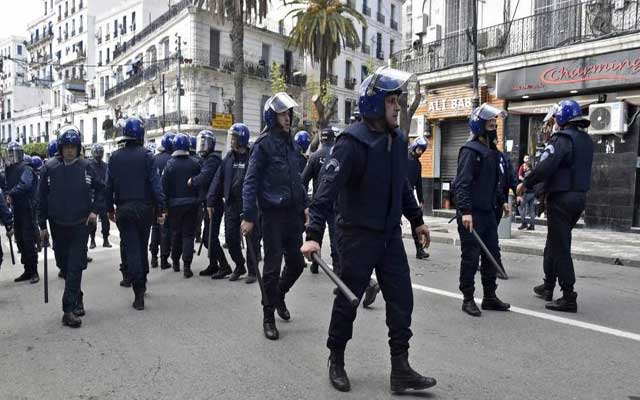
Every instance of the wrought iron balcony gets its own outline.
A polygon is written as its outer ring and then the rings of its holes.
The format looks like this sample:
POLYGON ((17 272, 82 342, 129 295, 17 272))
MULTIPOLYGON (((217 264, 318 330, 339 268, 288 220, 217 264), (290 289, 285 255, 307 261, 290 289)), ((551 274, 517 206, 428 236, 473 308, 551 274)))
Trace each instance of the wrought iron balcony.
POLYGON ((384 24, 385 22, 385 17, 382 13, 378 12, 377 15, 377 21, 380 23, 384 24))
POLYGON ((362 13, 367 16, 371 16, 371 8, 365 5, 363 5, 362 9, 362 13))
POLYGON ((328 77, 328 79, 331 85, 337 86, 338 84, 338 77, 337 75, 329 74, 328 77))
POLYGON ((390 26, 392 30, 398 31, 398 22, 393 20, 390 21, 390 26))
POLYGON ((370 55, 371 51, 370 46, 363 43, 361 47, 361 49, 364 54, 370 55))
POLYGON ((345 78, 344 83, 346 89, 353 90, 355 89, 356 81, 356 79, 354 78, 345 78))
MULTIPOLYGON (((606 38, 634 33, 640 31, 640 3, 629 3, 622 9, 615 10, 611 7, 603 7, 601 3, 582 3, 530 16, 482 29, 478 31, 478 51, 480 60, 490 60, 503 58, 606 38)), ((392 65, 397 68, 416 73, 428 73, 456 66, 472 64, 473 48, 466 31, 414 48, 403 49, 392 56, 392 65)))

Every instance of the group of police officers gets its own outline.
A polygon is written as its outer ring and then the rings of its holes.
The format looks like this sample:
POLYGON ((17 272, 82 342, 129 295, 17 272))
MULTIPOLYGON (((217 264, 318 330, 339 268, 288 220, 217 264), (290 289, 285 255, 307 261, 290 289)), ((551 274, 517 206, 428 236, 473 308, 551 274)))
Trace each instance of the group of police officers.
MULTIPOLYGON (((371 304, 380 290, 385 298, 391 360, 391 391, 432 388, 437 382, 414 371, 408 361, 413 299, 409 265, 402 239, 401 216, 411 224, 417 259, 428 259, 429 231, 423 220, 420 157, 429 143, 418 137, 410 146, 406 135, 398 128, 399 100, 413 75, 382 66, 361 83, 357 119, 336 138, 336 130, 327 127, 320 132, 321 147, 306 159, 311 137, 306 131, 290 134, 296 103, 287 93, 277 93, 266 102, 263 114, 266 128, 251 146, 249 127, 239 122, 230 127, 231 148, 222 160, 216 151, 213 131, 201 131, 196 138, 182 133, 163 135, 155 155, 146 147, 143 121, 134 117, 124 121, 119 147, 105 164, 103 147, 94 145, 91 161, 83 157, 80 131, 75 126, 63 126, 49 148, 49 159, 43 164, 25 159, 21 145, 12 141, 8 146, 0 202, 0 221, 15 238, 25 272, 15 280, 38 283, 37 256, 38 246, 48 246, 50 232, 60 277, 65 278, 62 324, 78 328, 85 312, 81 287, 82 274, 87 265, 87 242, 94 249, 98 217, 102 222, 103 247, 109 247, 109 221, 116 223, 120 236, 122 286, 134 288, 133 308, 143 310, 149 267, 182 271, 185 278, 193 277, 194 243, 203 218, 205 229, 200 239, 208 250, 209 265, 198 275, 235 281, 247 273, 246 284, 260 279, 258 267, 264 244, 263 272, 261 282, 264 336, 272 341, 279 338, 275 314, 287 322, 291 317, 285 298, 313 254, 320 252, 325 226, 329 226, 330 255, 335 272, 365 307, 371 304), (224 215, 225 240, 234 268, 229 264, 218 238, 224 215), (312 181, 313 195, 308 197, 308 185, 312 181)), ((511 162, 497 148, 497 119, 506 113, 485 103, 470 115, 470 138, 460 151, 454 189, 461 246, 460 290, 463 294, 462 311, 474 316, 482 315, 474 300, 474 276, 479 266, 484 293, 481 309, 506 311, 511 307, 496 296, 496 268, 490 262, 490 254, 502 267, 496 225, 510 210, 507 194, 516 185, 511 162)), ((564 100, 549 113, 555 121, 555 132, 536 167, 523 184, 537 191, 547 202, 549 232, 544 257, 544 283, 533 290, 550 302, 547 309, 577 312, 574 271, 570 253, 571 231, 583 211, 590 180, 593 145, 584 129, 589 125, 576 101, 564 100), (551 303, 557 280, 564 296, 551 303)), ((340 291, 335 291, 328 338, 330 383, 341 392, 351 390, 345 367, 345 347, 351 338, 357 310, 340 291)), ((318 266, 313 262, 310 269, 317 274, 318 266)))

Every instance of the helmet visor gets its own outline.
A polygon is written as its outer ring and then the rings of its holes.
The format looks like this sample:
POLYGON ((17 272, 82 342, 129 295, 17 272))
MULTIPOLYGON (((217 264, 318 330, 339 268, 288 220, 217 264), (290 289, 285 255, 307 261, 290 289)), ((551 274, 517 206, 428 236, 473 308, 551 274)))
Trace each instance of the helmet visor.
POLYGON ((485 103, 480 106, 480 108, 478 111, 478 117, 484 120, 488 120, 500 117, 506 117, 507 113, 503 110, 485 103))
POLYGON ((391 92, 405 91, 408 84, 417 80, 414 74, 399 70, 387 67, 379 67, 375 72, 371 81, 368 90, 377 89, 378 91, 391 92))
POLYGON ((210 135, 206 135, 202 134, 198 135, 197 139, 196 148, 196 152, 200 154, 207 153, 213 151, 214 144, 214 140, 210 135))
POLYGON ((559 105, 556 103, 557 104, 553 104, 549 109, 543 120, 543 122, 546 122, 550 120, 555 114, 558 110, 559 109, 559 105))
POLYGON ((265 104, 265 111, 270 109, 277 113, 281 113, 298 106, 298 105, 287 93, 281 92, 269 98, 265 104))

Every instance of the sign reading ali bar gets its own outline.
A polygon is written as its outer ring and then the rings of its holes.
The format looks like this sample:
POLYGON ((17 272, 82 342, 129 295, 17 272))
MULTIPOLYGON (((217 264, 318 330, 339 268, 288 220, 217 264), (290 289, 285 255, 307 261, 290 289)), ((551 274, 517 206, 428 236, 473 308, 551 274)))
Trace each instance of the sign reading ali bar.
POLYGON ((524 96, 540 94, 552 94, 577 90, 608 88, 613 86, 636 85, 640 84, 640 49, 631 50, 561 61, 556 63, 545 64, 497 73, 497 94, 499 98, 506 99, 520 98, 524 96))

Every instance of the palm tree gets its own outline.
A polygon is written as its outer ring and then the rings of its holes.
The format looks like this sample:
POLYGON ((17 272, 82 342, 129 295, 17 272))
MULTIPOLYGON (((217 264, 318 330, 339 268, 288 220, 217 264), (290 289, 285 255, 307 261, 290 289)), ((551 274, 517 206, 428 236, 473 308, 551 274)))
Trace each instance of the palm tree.
POLYGON ((194 4, 196 8, 206 10, 216 17, 221 18, 224 22, 224 17, 230 17, 232 22, 231 38, 233 55, 235 100, 233 104, 233 114, 235 123, 243 121, 243 102, 244 96, 243 92, 244 78, 244 23, 251 22, 254 18, 261 21, 267 14, 269 0, 195 0, 194 4))
MULTIPOLYGON (((295 7, 287 15, 287 17, 293 15, 297 22, 291 34, 289 45, 300 49, 310 56, 313 63, 320 65, 320 95, 317 99, 324 99, 327 91, 326 81, 329 67, 340 54, 342 49, 348 44, 354 47, 360 46, 360 39, 354 24, 354 20, 367 27, 366 19, 357 11, 348 4, 344 4, 339 0, 295 0, 287 4, 295 7)), ((319 119, 318 124, 320 129, 326 127, 329 115, 325 110, 327 105, 322 101, 315 100, 315 104, 319 119)))

